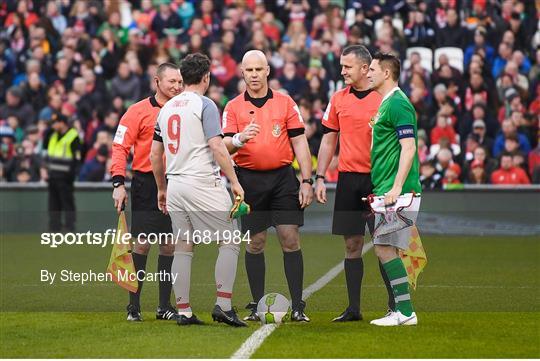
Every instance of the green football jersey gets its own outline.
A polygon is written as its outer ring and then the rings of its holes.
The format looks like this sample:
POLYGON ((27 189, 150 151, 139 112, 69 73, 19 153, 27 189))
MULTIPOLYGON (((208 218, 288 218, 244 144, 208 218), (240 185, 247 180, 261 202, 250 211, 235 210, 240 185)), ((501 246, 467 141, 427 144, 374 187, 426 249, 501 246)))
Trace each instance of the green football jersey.
MULTIPOLYGON (((372 120, 373 136, 371 154, 371 176, 375 195, 383 195, 393 187, 394 181, 398 171, 401 148, 398 135, 399 133, 401 137, 414 137, 416 146, 417 146, 417 126, 415 109, 405 94, 398 88, 386 96, 383 100, 377 113, 372 120)), ((412 192, 421 193, 421 187, 419 179, 419 166, 418 153, 415 154, 411 168, 402 188, 402 194, 412 192)))

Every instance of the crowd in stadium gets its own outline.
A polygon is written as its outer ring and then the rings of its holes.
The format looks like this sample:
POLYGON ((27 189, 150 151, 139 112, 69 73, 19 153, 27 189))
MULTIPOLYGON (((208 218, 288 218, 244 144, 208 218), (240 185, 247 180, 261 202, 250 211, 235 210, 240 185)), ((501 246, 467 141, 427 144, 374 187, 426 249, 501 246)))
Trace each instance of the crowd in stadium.
MULTIPOLYGON (((342 86, 340 53, 347 44, 365 44, 371 51, 394 52, 402 59, 401 87, 410 98, 417 112, 421 180, 424 189, 450 188, 462 184, 540 184, 540 147, 538 143, 540 112, 540 46, 539 13, 534 1, 503 0, 385 0, 280 0, 276 1, 232 0, 214 1, 160 0, 3 0, 0 5, 0 181, 17 182, 41 181, 42 144, 53 114, 61 112, 80 135, 82 156, 78 181, 103 181, 111 179, 108 171, 113 138, 119 121, 128 106, 153 93, 152 79, 158 64, 169 61, 177 63, 188 53, 203 52, 211 58, 212 84, 207 94, 222 110, 228 100, 245 90, 239 63, 246 49, 259 49, 266 53, 271 65, 270 88, 288 93, 297 101, 304 119, 314 164, 322 135, 321 121, 330 96, 342 86)), ((336 156, 326 177, 329 182, 337 180, 336 156)))

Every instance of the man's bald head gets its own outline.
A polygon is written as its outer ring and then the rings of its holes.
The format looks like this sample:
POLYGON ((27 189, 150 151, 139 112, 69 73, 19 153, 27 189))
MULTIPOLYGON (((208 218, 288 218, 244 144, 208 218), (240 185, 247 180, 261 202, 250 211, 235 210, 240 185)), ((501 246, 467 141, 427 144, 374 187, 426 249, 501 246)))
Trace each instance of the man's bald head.
POLYGON ((264 53, 262 51, 258 50, 248 50, 244 55, 242 59, 242 65, 244 68, 244 64, 247 62, 259 61, 263 63, 267 66, 268 66, 268 62, 266 57, 264 53))

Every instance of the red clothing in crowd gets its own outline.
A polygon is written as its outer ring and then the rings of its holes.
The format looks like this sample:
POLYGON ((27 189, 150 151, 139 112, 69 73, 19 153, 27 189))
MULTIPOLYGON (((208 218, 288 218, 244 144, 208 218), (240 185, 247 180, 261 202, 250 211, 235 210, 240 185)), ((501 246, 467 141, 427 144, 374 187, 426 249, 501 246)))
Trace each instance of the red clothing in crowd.
POLYGON ((217 62, 213 60, 211 66, 210 70, 212 74, 218 81, 221 86, 225 87, 230 80, 235 76, 236 72, 236 67, 237 67, 236 63, 230 55, 224 54, 221 62, 217 62))
POLYGON ((491 178, 491 183, 494 184, 505 185, 509 185, 530 184, 529 178, 524 170, 518 167, 511 167, 509 170, 499 169, 493 172, 491 178))
POLYGON ((441 127, 436 126, 432 129, 431 134, 431 144, 438 144, 441 137, 447 137, 451 144, 456 144, 456 133, 452 126, 447 126, 443 128, 441 127))

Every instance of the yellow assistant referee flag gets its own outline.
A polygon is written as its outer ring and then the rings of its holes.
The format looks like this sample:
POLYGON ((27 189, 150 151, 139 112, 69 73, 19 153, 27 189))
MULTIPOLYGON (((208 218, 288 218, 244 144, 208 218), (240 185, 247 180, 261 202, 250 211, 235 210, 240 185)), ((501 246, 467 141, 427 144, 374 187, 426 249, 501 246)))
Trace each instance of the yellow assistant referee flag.
POLYGON ((125 244, 121 241, 123 239, 122 235, 128 232, 126 219, 124 210, 122 211, 119 216, 117 228, 109 263, 106 271, 111 275, 113 281, 123 288, 131 292, 137 292, 138 288, 138 284, 131 252, 131 243, 129 242, 125 244))
POLYGON ((427 264, 427 256, 423 247, 416 225, 411 226, 411 233, 409 241, 409 248, 404 251, 400 251, 400 256, 406 269, 408 277, 409 284, 411 284, 414 290, 416 289, 417 281, 419 275, 427 264))

